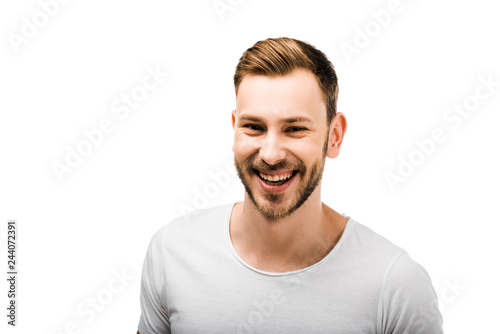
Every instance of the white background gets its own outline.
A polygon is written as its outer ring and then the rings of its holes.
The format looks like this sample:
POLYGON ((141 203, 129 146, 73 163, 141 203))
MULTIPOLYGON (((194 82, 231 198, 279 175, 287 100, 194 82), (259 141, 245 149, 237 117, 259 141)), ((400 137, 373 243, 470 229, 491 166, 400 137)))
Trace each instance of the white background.
POLYGON ((2 39, 0 46, 0 202, 2 278, 6 272, 6 226, 9 218, 18 221, 18 327, 6 326, 7 284, 3 278, 0 283, 2 332, 13 333, 135 333, 140 314, 139 291, 143 258, 152 233, 190 207, 206 207, 242 200, 244 190, 234 173, 229 183, 215 187, 210 173, 227 174, 226 165, 231 164, 233 135, 230 114, 235 105, 232 77, 240 55, 258 40, 284 36, 305 40, 326 53, 336 68, 340 87, 338 110, 347 115, 348 127, 339 157, 326 163, 323 181, 323 201, 339 212, 347 214, 400 246, 427 269, 440 299, 447 333, 498 333, 499 270, 499 161, 500 59, 498 11, 491 0, 458 1, 402 0, 386 26, 379 25, 372 14, 388 9, 390 1, 227 1, 231 9, 219 15, 212 0, 198 1, 68 1, 44 23, 40 2, 25 0, 0 4, 2 39), (81 162, 59 180, 53 168, 53 162, 64 164, 69 149, 86 140, 82 132, 97 128, 103 119, 111 119, 114 126, 81 162), (140 86, 148 67, 170 73, 124 120, 112 108, 114 101, 140 86), (437 127, 447 136, 392 190, 384 174, 397 172, 401 157, 407 159, 419 149, 414 141, 428 139, 437 127), (498 85, 455 128, 442 117, 456 104, 473 103, 476 88, 481 85, 480 77, 492 79, 498 85), (13 41, 28 31, 25 19, 43 26, 17 46, 13 41), (341 45, 357 46, 357 53, 347 56, 341 45), (367 29, 370 35, 362 44, 359 31, 367 29), (113 280, 117 272, 126 274, 123 282, 113 280), (92 297, 97 299, 99 312, 90 307, 92 297))

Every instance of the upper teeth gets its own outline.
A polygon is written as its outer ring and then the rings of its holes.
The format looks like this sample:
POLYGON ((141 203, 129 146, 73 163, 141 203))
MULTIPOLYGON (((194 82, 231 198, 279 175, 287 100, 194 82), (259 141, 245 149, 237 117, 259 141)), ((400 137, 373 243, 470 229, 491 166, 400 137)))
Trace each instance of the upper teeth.
POLYGON ((292 176, 292 172, 290 172, 280 175, 270 175, 264 174, 261 172, 259 172, 259 176, 264 179, 270 181, 278 181, 290 178, 292 176))

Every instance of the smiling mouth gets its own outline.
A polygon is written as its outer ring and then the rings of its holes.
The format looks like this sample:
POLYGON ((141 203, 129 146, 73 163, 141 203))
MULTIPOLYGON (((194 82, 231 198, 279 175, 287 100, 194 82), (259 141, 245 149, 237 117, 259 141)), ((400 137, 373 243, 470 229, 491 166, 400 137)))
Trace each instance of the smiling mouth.
POLYGON ((278 186, 284 184, 288 182, 294 177, 298 170, 288 171, 281 174, 275 175, 266 174, 258 170, 254 169, 254 173, 265 183, 272 186, 278 186))

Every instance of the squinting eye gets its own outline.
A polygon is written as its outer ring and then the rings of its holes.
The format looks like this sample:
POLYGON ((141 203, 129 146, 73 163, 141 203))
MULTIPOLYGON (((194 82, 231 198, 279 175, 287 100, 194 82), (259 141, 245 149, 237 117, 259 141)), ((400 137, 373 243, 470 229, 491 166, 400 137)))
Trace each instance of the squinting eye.
POLYGON ((262 127, 256 124, 247 124, 243 125, 243 127, 248 128, 251 130, 255 131, 259 131, 262 130, 262 127))
POLYGON ((299 127, 290 127, 285 131, 290 132, 296 132, 301 131, 306 129, 299 127))

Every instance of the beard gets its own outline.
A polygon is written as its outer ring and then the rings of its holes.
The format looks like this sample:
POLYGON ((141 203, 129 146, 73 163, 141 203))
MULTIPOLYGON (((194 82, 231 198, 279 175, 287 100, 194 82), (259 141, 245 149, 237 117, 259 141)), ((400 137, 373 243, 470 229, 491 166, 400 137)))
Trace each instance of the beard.
MULTIPOLYGON (((235 157, 234 162, 238 175, 251 201, 255 207, 266 219, 271 221, 281 219, 289 216, 302 206, 307 200, 320 183, 322 178, 328 146, 328 137, 327 135, 323 149, 323 155, 321 160, 314 163, 308 172, 306 165, 300 160, 294 164, 283 161, 274 165, 270 165, 261 160, 257 161, 255 159, 257 152, 251 155, 242 162, 239 162, 235 157), (257 201, 255 194, 260 189, 252 189, 251 185, 255 176, 255 169, 259 169, 263 171, 290 170, 297 170, 295 177, 299 177, 297 189, 291 196, 291 203, 287 205, 283 205, 285 193, 273 193, 263 192, 264 201, 257 201)), ((296 182, 294 180, 288 182, 296 182)))

